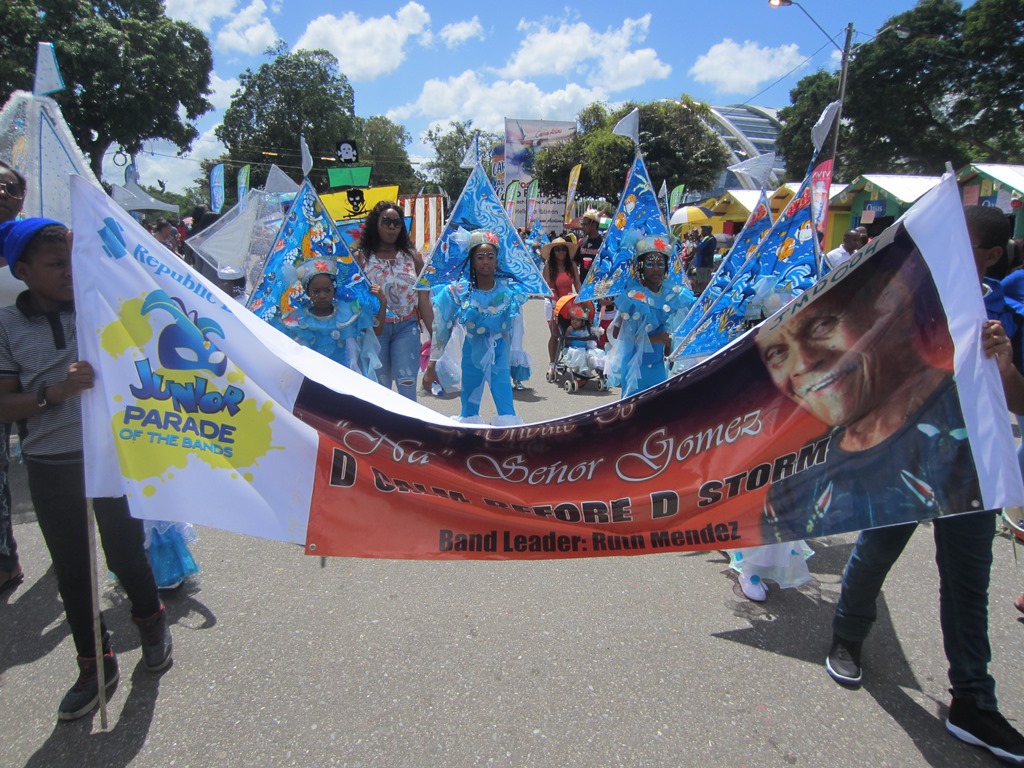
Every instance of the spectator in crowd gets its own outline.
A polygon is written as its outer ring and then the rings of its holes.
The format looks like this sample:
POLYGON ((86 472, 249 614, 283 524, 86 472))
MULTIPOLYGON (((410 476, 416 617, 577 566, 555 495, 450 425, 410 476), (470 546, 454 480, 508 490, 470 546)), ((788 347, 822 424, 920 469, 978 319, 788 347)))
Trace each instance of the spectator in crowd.
POLYGON ((715 256, 718 249, 717 240, 712 233, 712 227, 704 224, 701 228, 701 236, 696 247, 693 259, 693 263, 696 273, 697 294, 701 294, 710 282, 715 266, 715 256))
POLYGON ((825 254, 824 259, 828 271, 832 271, 842 264, 850 260, 855 252, 862 247, 864 241, 862 235, 856 230, 852 229, 845 232, 841 245, 825 254))
MULTIPOLYGON (((8 480, 9 460, 10 422, 2 422, 0 426, 0 592, 16 587, 24 581, 24 573, 19 558, 13 527, 12 502, 8 480)), ((0 161, 0 224, 15 220, 21 212, 27 187, 26 180, 22 174, 4 162, 0 161)))
POLYGON ((553 371, 557 351, 560 331, 559 323, 554 311, 554 306, 560 298, 579 292, 581 283, 576 264, 573 259, 577 247, 559 236, 540 249, 544 264, 542 274, 552 293, 552 298, 545 298, 545 317, 548 323, 550 335, 548 342, 549 366, 553 371))

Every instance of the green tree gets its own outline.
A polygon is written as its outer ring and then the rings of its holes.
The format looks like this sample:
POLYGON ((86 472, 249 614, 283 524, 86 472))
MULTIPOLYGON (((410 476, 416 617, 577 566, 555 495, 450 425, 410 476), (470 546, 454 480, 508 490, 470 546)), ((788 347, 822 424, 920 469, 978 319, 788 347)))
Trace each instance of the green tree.
POLYGON ((166 18, 162 0, 98 0, 4 0, 0 5, 0 92, 32 89, 37 41, 53 41, 66 88, 55 95, 79 148, 88 156, 93 171, 100 176, 103 155, 115 143, 129 154, 139 151, 146 140, 169 139, 184 153, 199 135, 192 122, 212 108, 207 98, 212 61, 209 41, 199 29, 187 23, 166 18))
MULTIPOLYGON (((301 175, 300 134, 304 136, 314 161, 310 179, 320 191, 329 189, 327 167, 338 163, 323 158, 334 158, 339 141, 355 141, 359 151, 359 163, 373 165, 371 181, 376 186, 398 184, 402 193, 414 193, 422 184, 412 167, 406 149, 411 140, 406 130, 383 116, 357 117, 354 111, 354 92, 334 55, 322 50, 301 50, 289 53, 282 41, 265 53, 272 59, 254 71, 246 69, 216 134, 228 149, 227 157, 222 159, 230 169, 252 164, 250 182, 253 187, 263 186, 272 161, 296 179, 301 175)), ((203 167, 207 171, 215 161, 203 167)))
POLYGON ((994 149, 989 159, 1017 163, 1024 161, 1024 132, 1020 128, 1020 116, 1024 106, 1024 5, 1018 0, 979 0, 964 11, 963 52, 972 64, 969 69, 970 83, 957 110, 957 115, 988 139, 994 149))
POLYGON ((851 134, 839 164, 845 179, 867 172, 941 173, 947 160, 959 167, 971 157, 973 140, 954 117, 954 107, 967 83, 969 65, 963 55, 961 43, 963 20, 960 4, 954 0, 922 0, 912 10, 892 17, 886 22, 887 27, 903 26, 910 30, 911 38, 903 40, 891 30, 855 48, 850 65, 844 116, 849 119, 851 134))
MULTIPOLYGON (((957 0, 922 0, 911 10, 891 17, 875 37, 852 50, 839 146, 838 172, 845 180, 869 172, 941 173, 947 161, 958 167, 970 162, 1021 162, 1024 158, 1024 137, 1019 118, 1024 102, 1024 5, 1018 0, 979 0, 965 11, 957 0), (910 37, 896 35, 896 26, 907 29, 910 37)), ((779 112, 786 125, 778 139, 790 175, 801 176, 810 151, 810 126, 837 91, 834 75, 822 72, 803 79, 791 93, 792 105, 779 112)))
POLYGON ((451 120, 447 127, 435 127, 428 129, 425 135, 426 142, 434 149, 434 157, 423 165, 431 186, 448 194, 454 200, 462 190, 469 178, 470 170, 459 167, 474 137, 479 135, 480 152, 483 160, 492 146, 502 138, 496 134, 473 130, 471 120, 463 121, 451 120))
POLYGON ((611 113, 601 104, 590 104, 577 117, 577 133, 571 140, 539 151, 535 164, 535 174, 545 195, 564 195, 570 169, 576 164, 583 163, 578 188, 580 195, 618 201, 626 174, 635 156, 631 140, 612 134, 615 124, 636 106, 640 111, 640 148, 653 182, 659 185, 663 179, 671 187, 684 182, 691 189, 709 188, 725 168, 727 161, 726 150, 709 126, 710 108, 684 95, 679 101, 665 100, 640 104, 629 103, 611 113))
MULTIPOLYGON (((838 78, 835 74, 820 70, 813 74, 802 78, 790 93, 791 105, 779 110, 778 116, 783 125, 776 138, 776 151, 784 160, 787 177, 794 180, 802 180, 813 155, 812 128, 827 105, 838 98, 838 78)), ((849 127, 844 123, 841 128, 839 147, 841 173, 852 178, 847 172, 847 167, 842 161, 845 151, 849 146, 849 127)))
MULTIPOLYGON (((250 68, 241 74, 239 87, 214 134, 225 144, 232 165, 252 164, 251 184, 254 188, 264 184, 270 161, 284 168, 301 169, 300 135, 304 136, 313 157, 334 157, 338 141, 358 139, 357 122, 354 113, 354 92, 333 55, 323 50, 301 50, 287 54, 283 40, 276 45, 265 53, 273 59, 259 66, 254 73, 250 68)), ((310 178, 321 190, 326 188, 326 172, 317 170, 310 178)))
POLYGON ((357 118, 359 137, 357 141, 360 164, 369 164, 373 167, 371 181, 375 186, 398 185, 402 194, 415 194, 425 182, 413 169, 406 148, 411 141, 411 137, 406 129, 383 116, 374 116, 367 119, 357 118))

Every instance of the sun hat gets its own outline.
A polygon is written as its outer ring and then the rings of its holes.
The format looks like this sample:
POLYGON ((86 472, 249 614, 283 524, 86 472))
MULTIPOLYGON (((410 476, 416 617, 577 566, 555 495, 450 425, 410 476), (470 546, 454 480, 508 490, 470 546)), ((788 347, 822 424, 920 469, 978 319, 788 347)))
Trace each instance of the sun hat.
POLYGON ((579 244, 567 240, 563 238, 559 237, 551 241, 540 249, 541 257, 546 260, 550 257, 551 253, 555 247, 566 247, 570 259, 575 253, 579 244))

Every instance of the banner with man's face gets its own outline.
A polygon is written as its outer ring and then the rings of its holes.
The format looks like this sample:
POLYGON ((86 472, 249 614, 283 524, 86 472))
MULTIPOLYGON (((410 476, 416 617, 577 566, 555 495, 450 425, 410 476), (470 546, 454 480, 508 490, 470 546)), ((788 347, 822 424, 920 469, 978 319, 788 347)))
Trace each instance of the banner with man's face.
POLYGON ((305 544, 308 554, 425 559, 526 559, 583 557, 742 547, 1021 504, 1024 497, 998 371, 981 353, 980 329, 985 316, 954 181, 944 182, 897 225, 792 303, 709 360, 633 397, 557 420, 503 429, 459 425, 305 350, 250 316, 175 259, 166 260, 131 219, 109 207, 101 195, 84 194, 75 219, 76 286, 82 357, 98 366, 97 388, 83 396, 89 490, 125 491, 136 516, 192 522, 305 544), (172 335, 202 350, 203 365, 176 363, 161 340, 172 335))

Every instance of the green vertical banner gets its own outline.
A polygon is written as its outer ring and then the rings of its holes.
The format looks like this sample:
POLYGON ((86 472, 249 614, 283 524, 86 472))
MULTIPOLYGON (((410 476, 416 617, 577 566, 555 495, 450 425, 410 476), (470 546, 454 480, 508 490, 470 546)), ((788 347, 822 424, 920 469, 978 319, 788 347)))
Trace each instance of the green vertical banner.
POLYGON ((249 190, 249 183, 251 166, 247 164, 238 171, 237 178, 237 195, 238 201, 241 201, 246 195, 249 190))
POLYGON ((669 198, 669 202, 667 214, 670 216, 681 204, 683 196, 685 193, 685 184, 680 184, 672 189, 669 198))
POLYGON ((580 174, 582 168, 582 164, 578 164, 571 169, 569 178, 566 205, 564 215, 564 224, 569 225, 573 217, 573 204, 575 200, 577 186, 580 174))
POLYGON ((515 224, 516 209, 520 193, 520 185, 518 181, 514 180, 508 184, 505 193, 505 210, 510 220, 515 224))

